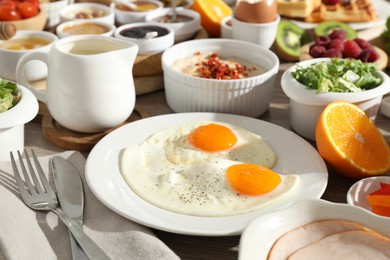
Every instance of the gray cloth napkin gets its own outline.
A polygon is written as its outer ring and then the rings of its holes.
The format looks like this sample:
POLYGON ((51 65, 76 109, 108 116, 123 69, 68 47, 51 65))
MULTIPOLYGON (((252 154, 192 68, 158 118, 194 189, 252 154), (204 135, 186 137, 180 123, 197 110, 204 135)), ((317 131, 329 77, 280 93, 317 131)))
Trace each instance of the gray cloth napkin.
MULTIPOLYGON (((58 219, 57 215, 51 212, 35 211, 30 209, 23 203, 15 182, 10 162, 0 162, 0 259, 71 259, 70 242, 67 227, 58 219)), ((84 187, 85 204, 84 209, 84 230, 107 254, 112 259, 140 259, 144 260, 151 259, 180 259, 177 255, 173 252, 146 227, 133 222, 115 213, 102 204, 93 194, 86 182, 84 172, 86 160, 81 153, 72 151, 58 154, 72 163, 80 172, 84 187)), ((49 156, 38 158, 47 176, 49 172, 49 156)), ((48 178, 54 190, 53 175, 48 178)))

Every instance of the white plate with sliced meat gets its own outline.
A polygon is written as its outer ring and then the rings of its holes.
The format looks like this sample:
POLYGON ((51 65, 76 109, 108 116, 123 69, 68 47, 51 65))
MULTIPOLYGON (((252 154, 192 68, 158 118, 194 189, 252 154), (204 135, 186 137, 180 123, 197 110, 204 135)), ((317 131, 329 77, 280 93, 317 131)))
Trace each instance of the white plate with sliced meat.
POLYGON ((264 259, 272 260, 283 259, 311 259, 314 251, 316 260, 323 259, 341 259, 337 254, 347 254, 352 257, 357 253, 365 259, 390 259, 390 231, 388 218, 378 216, 366 210, 346 204, 334 203, 319 199, 307 199, 299 202, 286 209, 262 215, 248 225, 242 234, 240 241, 239 254, 239 260, 264 259))

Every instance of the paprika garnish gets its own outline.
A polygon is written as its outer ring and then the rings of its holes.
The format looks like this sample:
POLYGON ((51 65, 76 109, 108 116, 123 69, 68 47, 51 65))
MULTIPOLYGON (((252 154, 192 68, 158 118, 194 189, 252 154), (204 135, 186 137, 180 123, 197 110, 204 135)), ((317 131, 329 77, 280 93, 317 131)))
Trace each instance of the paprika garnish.
MULTIPOLYGON (((196 64, 196 71, 199 77, 203 78, 216 79, 224 80, 235 79, 239 79, 249 76, 248 72, 256 69, 255 67, 250 69, 235 62, 230 61, 230 64, 221 61, 216 53, 212 53, 211 55, 207 56, 207 59, 201 62, 196 64)), ((200 52, 196 52, 195 55, 200 55, 200 52)))

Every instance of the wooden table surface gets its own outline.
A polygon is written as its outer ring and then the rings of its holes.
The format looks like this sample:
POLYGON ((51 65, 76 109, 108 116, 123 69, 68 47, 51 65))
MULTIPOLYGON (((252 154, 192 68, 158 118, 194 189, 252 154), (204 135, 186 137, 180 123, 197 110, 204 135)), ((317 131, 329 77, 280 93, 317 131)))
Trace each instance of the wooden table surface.
MULTIPOLYGON (((237 259, 238 253, 239 236, 213 237, 207 237, 180 235, 157 230, 154 230, 157 236, 164 242, 183 259, 237 259)), ((282 74, 293 63, 281 63, 274 91, 272 102, 268 111, 258 119, 267 121, 284 127, 291 130, 289 118, 289 99, 282 91, 280 85, 280 78, 282 74)), ((41 124, 37 119, 25 125, 25 144, 27 148, 34 148, 38 155, 48 155, 63 151, 63 149, 57 147, 45 139, 42 133, 41 124)), ((328 166, 329 176, 328 185, 322 199, 328 200, 333 202, 346 203, 346 194, 349 188, 356 180, 348 179, 340 176, 328 166)), ((152 116, 173 113, 166 103, 165 98, 164 91, 158 91, 137 97, 137 106, 141 107, 147 116, 152 116)), ((390 143, 390 119, 378 113, 376 124, 385 137, 388 143, 390 143)), ((315 143, 311 142, 314 147, 315 143)))

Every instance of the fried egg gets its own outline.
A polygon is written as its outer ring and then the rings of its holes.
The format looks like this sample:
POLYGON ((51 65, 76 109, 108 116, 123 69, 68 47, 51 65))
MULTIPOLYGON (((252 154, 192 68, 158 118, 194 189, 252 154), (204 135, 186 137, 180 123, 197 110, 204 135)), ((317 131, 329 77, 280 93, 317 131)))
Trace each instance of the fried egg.
POLYGON ((299 177, 295 175, 281 175, 269 169, 275 164, 276 155, 270 146, 258 135, 237 126, 225 123, 197 122, 168 128, 156 133, 140 144, 126 148, 122 153, 120 165, 122 175, 131 189, 139 196, 155 206, 178 213, 196 216, 226 216, 250 212, 271 205, 288 196, 295 190, 299 183, 299 177))

